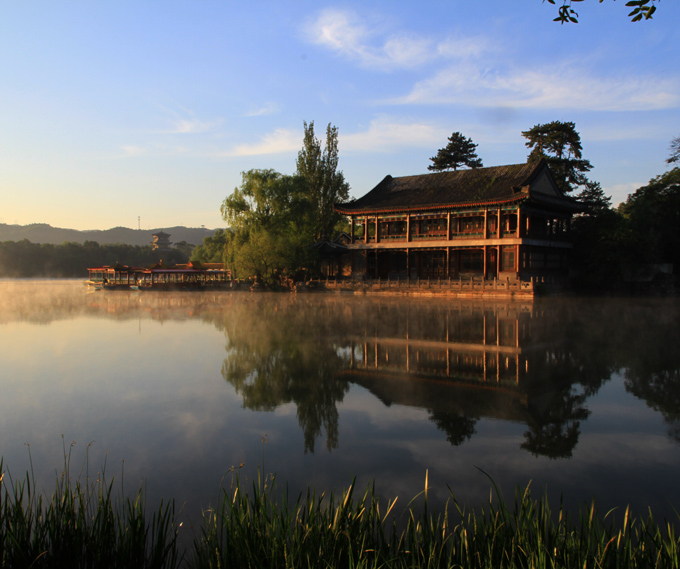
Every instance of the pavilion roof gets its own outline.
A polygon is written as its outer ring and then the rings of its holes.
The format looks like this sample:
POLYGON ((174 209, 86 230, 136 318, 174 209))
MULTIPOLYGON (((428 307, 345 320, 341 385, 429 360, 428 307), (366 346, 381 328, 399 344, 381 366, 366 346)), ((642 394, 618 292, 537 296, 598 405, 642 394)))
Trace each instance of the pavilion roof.
MULTIPOLYGON (((537 163, 528 163, 399 177, 386 176, 379 184, 364 196, 352 202, 335 205, 335 211, 347 215, 378 212, 405 212, 415 210, 496 204, 520 201, 530 198, 529 188, 532 182, 546 170, 552 181, 546 161, 542 160, 537 163)), ((550 201, 555 201, 574 204, 573 200, 565 196, 554 186, 557 195, 550 201)))

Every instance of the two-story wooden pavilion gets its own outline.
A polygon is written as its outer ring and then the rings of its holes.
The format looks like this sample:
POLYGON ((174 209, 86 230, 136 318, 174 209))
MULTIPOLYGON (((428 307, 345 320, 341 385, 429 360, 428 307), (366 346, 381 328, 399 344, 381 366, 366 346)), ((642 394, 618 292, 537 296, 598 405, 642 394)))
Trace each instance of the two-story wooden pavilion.
POLYGON ((579 203, 563 194, 555 182, 544 159, 537 163, 530 163, 393 178, 388 175, 369 193, 352 202, 335 205, 335 210, 351 218, 350 240, 347 246, 351 258, 352 276, 362 278, 505 278, 529 280, 532 276, 544 281, 559 281, 567 275, 569 253, 573 246, 570 237, 570 221, 573 214, 582 210, 579 203))

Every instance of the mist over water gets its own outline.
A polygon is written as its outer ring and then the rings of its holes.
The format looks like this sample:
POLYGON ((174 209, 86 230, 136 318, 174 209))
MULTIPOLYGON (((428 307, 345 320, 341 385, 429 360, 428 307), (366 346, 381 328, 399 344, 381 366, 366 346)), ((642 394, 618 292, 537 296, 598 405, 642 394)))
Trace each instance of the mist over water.
POLYGON ((428 469, 431 500, 442 504, 451 489, 459 501, 475 506, 487 500, 491 483, 482 470, 490 475, 509 498, 517 485, 531 484, 535 493, 546 488, 556 505, 560 494, 572 509, 594 497, 602 512, 631 503, 635 514, 651 506, 655 515, 672 517, 680 502, 677 474, 680 466, 680 308, 675 300, 542 299, 528 304, 316 294, 301 295, 216 292, 88 292, 79 281, 0 281, 0 354, 1 358, 0 445, 5 467, 16 479, 29 468, 29 448, 37 481, 50 491, 63 465, 64 446, 72 458, 71 469, 123 479, 128 492, 144 484, 151 503, 174 497, 191 519, 215 499, 228 468, 242 464, 241 477, 256 477, 258 469, 274 473, 293 495, 310 485, 321 491, 345 488, 355 476, 360 489, 374 479, 378 493, 407 502, 421 490, 428 469))

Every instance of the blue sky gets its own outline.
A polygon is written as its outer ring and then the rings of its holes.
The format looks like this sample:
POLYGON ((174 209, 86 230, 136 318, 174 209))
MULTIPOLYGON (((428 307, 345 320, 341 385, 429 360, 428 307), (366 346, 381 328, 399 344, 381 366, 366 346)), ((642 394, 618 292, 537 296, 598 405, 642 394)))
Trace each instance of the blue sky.
POLYGON ((292 175, 303 134, 303 121, 313 121, 321 139, 329 122, 339 128, 340 165, 355 197, 363 195, 388 174, 395 176, 426 173, 429 160, 456 130, 473 139, 485 166, 524 162, 528 153, 521 131, 552 120, 573 121, 581 135, 585 155, 594 165, 591 175, 617 203, 666 169, 670 140, 680 133, 680 4, 662 0, 652 21, 630 23, 624 0, 586 1, 575 5, 581 18, 578 25, 555 24, 556 7, 538 0, 451 0, 338 2, 189 0, 24 2, 0 1, 0 223, 42 223, 78 229, 131 227, 160 228, 176 225, 222 227, 219 204, 241 182, 241 171, 268 167, 292 175))

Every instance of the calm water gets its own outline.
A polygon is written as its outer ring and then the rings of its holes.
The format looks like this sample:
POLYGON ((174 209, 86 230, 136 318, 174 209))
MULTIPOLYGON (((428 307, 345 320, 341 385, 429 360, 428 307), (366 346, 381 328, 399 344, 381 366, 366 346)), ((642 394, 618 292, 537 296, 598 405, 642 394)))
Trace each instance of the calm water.
POLYGON ((556 505, 561 493, 571 509, 595 497, 601 511, 631 503, 635 514, 651 508, 655 515, 674 517, 671 506, 680 507, 680 308, 677 300, 618 300, 544 299, 530 304, 309 294, 87 292, 75 281, 0 281, 0 447, 5 467, 15 478, 25 475, 31 455, 37 481, 50 491, 63 465, 62 434, 73 473, 87 468, 91 476, 105 467, 108 478, 124 479, 125 491, 145 485, 152 506, 162 497, 175 498, 192 520, 217 497, 220 482, 230 467, 242 464, 241 476, 251 478, 262 468, 289 485, 292 494, 309 485, 325 490, 344 488, 355 478, 362 489, 373 479, 380 494, 401 499, 403 505, 422 489, 427 469, 433 499, 445 500, 449 487, 460 501, 475 506, 488 500, 490 486, 486 471, 510 497, 516 486, 530 483, 536 493, 546 488, 556 505))

